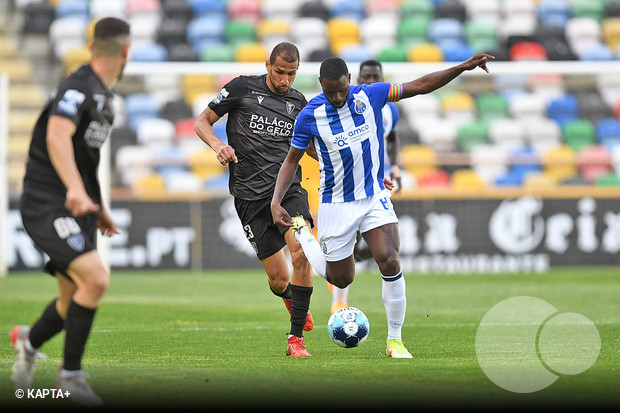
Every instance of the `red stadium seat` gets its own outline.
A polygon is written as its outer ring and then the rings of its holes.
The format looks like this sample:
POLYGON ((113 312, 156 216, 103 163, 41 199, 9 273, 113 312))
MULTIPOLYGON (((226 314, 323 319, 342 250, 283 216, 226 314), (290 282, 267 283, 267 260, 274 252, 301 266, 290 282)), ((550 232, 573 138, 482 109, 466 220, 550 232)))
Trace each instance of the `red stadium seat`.
POLYGON ((510 49, 510 61, 544 61, 548 60, 547 53, 545 49, 541 44, 534 42, 524 42, 516 42, 510 49))

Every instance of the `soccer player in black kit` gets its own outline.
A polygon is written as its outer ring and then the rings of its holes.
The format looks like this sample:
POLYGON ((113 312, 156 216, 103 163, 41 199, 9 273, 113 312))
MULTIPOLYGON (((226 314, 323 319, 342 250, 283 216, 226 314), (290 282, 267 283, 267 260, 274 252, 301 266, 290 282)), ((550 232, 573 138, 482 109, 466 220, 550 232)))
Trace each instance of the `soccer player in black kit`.
MULTIPOLYGON (((291 327, 285 354, 292 356, 310 356, 303 340, 303 331, 311 330, 314 324, 309 308, 312 291, 312 269, 291 231, 273 224, 270 207, 270 203, 279 169, 288 152, 296 115, 307 103, 305 97, 291 86, 295 78, 299 64, 299 53, 296 46, 287 42, 282 42, 274 47, 266 63, 267 73, 262 75, 239 76, 230 81, 208 105, 195 121, 195 130, 198 136, 215 151, 217 158, 222 165, 229 165, 229 190, 234 199, 236 209, 248 240, 252 245, 268 276, 268 283, 272 292, 283 299, 290 313, 291 327), (228 113, 226 128, 228 145, 215 136, 212 125, 228 113), (291 278, 283 248, 287 244, 292 257, 293 273, 291 278)), ((310 226, 313 220, 308 205, 307 192, 300 186, 302 169, 298 169, 294 183, 285 196, 282 205, 293 215, 302 216, 310 226)))
POLYGON ((109 283, 109 273, 96 250, 96 231, 109 236, 119 232, 103 202, 97 176, 101 147, 112 129, 113 117, 111 88, 120 76, 128 57, 130 41, 130 27, 125 21, 115 18, 104 18, 95 23, 93 41, 88 44, 92 54, 91 61, 63 80, 45 106, 35 126, 29 152, 20 207, 24 228, 37 246, 50 257, 44 270, 54 276, 58 282, 59 294, 46 308, 32 327, 17 325, 10 334, 16 354, 11 376, 16 388, 27 389, 31 386, 37 357, 42 354, 37 351, 43 344, 64 329, 65 333, 64 354, 55 385, 61 391, 70 393, 68 399, 82 406, 101 406, 103 402, 86 381, 81 362, 85 347, 99 302, 109 283))

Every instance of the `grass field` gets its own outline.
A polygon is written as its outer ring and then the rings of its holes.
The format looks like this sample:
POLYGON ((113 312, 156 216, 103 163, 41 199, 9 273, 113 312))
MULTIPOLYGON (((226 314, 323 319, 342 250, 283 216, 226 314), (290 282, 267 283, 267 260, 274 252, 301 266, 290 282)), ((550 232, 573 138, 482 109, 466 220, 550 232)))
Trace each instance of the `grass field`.
MULTIPOLYGON (((263 271, 175 272, 113 272, 112 282, 96 316, 83 364, 94 390, 104 399, 107 408, 162 409, 269 407, 274 409, 319 407, 323 410, 355 411, 375 407, 383 409, 428 407, 458 409, 513 408, 620 407, 620 274, 617 268, 554 269, 547 274, 491 275, 407 275, 408 311, 402 337, 415 358, 408 360, 389 359, 385 354, 386 325, 378 275, 367 272, 358 274, 352 286, 349 303, 362 309, 371 321, 370 338, 358 348, 342 349, 330 341, 325 327, 332 299, 323 280, 317 277, 311 307, 317 326, 304 336, 312 358, 293 358, 285 356, 286 335, 289 327, 288 314, 282 302, 269 292, 263 271), (563 375, 548 388, 532 393, 513 393, 495 385, 483 372, 476 358, 475 341, 478 325, 486 313, 499 301, 518 296, 530 296, 545 300, 562 312, 580 313, 594 322, 601 337, 601 349, 596 363, 582 374, 563 375)), ((0 405, 5 408, 68 408, 66 400, 16 399, 9 376, 14 357, 7 332, 16 324, 32 324, 57 291, 54 279, 39 273, 19 273, 0 279, 0 405)), ((63 335, 58 335, 41 349, 49 358, 38 363, 34 387, 52 389, 62 353, 63 335)))

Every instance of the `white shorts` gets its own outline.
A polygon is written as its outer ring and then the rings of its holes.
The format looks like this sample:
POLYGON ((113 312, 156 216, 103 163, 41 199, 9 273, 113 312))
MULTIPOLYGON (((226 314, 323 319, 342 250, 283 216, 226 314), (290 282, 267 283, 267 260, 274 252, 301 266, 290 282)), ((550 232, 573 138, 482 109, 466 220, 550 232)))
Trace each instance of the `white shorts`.
POLYGON ((389 223, 399 223, 390 199, 391 193, 385 190, 370 197, 360 200, 336 203, 319 203, 318 218, 318 240, 327 261, 339 261, 352 255, 358 230, 362 233, 389 223))

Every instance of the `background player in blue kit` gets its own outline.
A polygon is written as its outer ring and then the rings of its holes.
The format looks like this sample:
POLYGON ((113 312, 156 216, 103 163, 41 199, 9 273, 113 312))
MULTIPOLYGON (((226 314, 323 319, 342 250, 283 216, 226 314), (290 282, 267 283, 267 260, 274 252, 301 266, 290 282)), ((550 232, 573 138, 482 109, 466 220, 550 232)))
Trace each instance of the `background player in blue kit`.
POLYGON ((353 282, 355 271, 353 252, 357 231, 361 232, 377 263, 382 277, 382 298, 386 311, 388 326, 386 353, 393 358, 412 358, 402 341, 402 331, 406 310, 406 287, 399 257, 400 241, 397 218, 384 183, 384 146, 382 109, 386 103, 431 92, 447 84, 465 71, 480 67, 488 72, 486 65, 490 55, 476 54, 463 63, 444 70, 428 74, 410 82, 395 84, 381 82, 351 86, 349 69, 343 60, 335 57, 324 60, 321 65, 319 79, 323 93, 313 98, 298 115, 290 150, 279 172, 271 204, 274 222, 282 226, 299 228, 295 234, 309 260, 318 274, 337 287, 344 288, 353 282), (292 183, 299 161, 311 143, 316 151, 321 172, 318 219, 318 242, 298 218, 293 219, 281 205, 281 200, 292 183))

